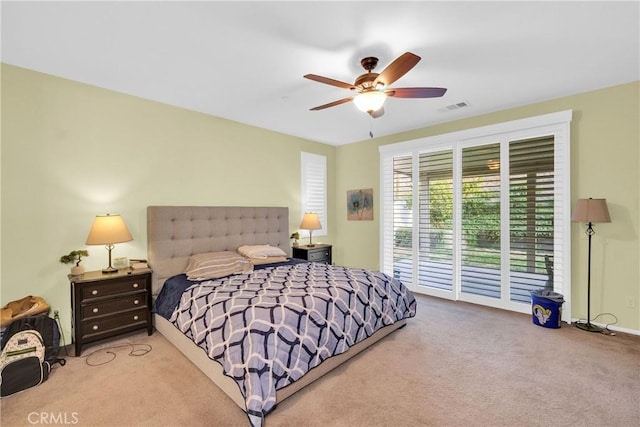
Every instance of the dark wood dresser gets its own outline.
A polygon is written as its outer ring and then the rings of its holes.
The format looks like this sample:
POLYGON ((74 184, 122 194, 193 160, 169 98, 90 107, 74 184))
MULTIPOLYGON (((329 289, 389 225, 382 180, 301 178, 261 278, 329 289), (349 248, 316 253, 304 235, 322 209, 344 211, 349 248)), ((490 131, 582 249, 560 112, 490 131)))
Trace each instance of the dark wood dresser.
POLYGON ((146 328, 149 335, 153 334, 153 325, 151 313, 151 269, 136 270, 124 269, 114 273, 105 274, 100 271, 92 271, 76 276, 68 275, 71 286, 72 336, 76 356, 80 356, 83 345, 88 343, 122 334, 139 329, 146 328))

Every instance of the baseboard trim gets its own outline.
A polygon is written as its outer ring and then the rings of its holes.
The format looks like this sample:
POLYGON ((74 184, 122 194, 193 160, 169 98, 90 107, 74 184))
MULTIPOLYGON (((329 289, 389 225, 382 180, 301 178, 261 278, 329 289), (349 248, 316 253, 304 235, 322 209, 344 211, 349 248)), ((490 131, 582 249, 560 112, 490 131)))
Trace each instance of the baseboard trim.
MULTIPOLYGON (((591 323, 604 329, 606 328, 607 329, 611 331, 629 334, 632 335, 640 336, 640 331, 638 330, 631 329, 627 328, 623 328, 615 325, 609 325, 601 323, 594 322, 592 321, 591 323)), ((585 319, 572 319, 572 324, 579 321, 584 322, 585 322, 585 319)))

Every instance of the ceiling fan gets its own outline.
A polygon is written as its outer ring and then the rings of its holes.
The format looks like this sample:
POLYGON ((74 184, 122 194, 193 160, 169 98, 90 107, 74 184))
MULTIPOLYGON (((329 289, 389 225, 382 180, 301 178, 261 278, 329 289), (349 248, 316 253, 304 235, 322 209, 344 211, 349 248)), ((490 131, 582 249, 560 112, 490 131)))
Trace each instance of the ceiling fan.
POLYGON ((313 74, 307 74, 303 78, 358 92, 357 95, 345 98, 312 108, 311 111, 316 111, 353 101, 360 110, 366 112, 374 118, 381 117, 384 113, 383 104, 387 97, 406 98, 433 98, 443 96, 447 90, 446 88, 426 87, 398 88, 387 88, 403 76, 422 59, 413 53, 407 52, 397 58, 379 74, 372 72, 378 62, 378 57, 366 57, 361 60, 361 64, 367 72, 357 77, 354 83, 352 84, 313 74))

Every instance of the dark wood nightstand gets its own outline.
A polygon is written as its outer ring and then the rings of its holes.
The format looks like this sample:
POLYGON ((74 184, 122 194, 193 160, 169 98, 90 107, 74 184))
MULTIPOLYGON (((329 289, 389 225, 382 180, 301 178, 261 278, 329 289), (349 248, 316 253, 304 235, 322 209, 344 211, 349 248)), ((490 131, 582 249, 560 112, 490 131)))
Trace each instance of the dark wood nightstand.
POLYGON ((151 314, 151 269, 134 270, 130 269, 123 269, 115 273, 105 274, 100 271, 87 272, 77 276, 68 275, 71 287, 72 327, 72 339, 75 346, 75 355, 79 357, 84 344, 136 330, 146 328, 149 336, 153 333, 153 324, 151 314))
POLYGON ((324 244, 316 244, 312 247, 305 245, 301 245, 297 247, 292 247, 293 253, 293 257, 309 261, 323 263, 332 264, 332 245, 324 244))

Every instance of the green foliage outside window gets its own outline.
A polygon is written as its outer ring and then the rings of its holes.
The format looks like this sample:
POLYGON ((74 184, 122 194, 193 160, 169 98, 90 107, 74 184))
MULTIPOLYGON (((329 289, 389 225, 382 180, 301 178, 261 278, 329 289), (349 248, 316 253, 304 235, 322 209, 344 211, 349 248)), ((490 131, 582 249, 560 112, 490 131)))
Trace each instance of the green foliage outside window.
MULTIPOLYGON (((464 179, 462 191, 462 218, 463 242, 467 247, 479 251, 469 251, 463 259, 464 264, 486 266, 491 265, 500 266, 500 196, 498 191, 492 191, 486 187, 483 178, 464 179)), ((512 256, 526 258, 525 250, 518 256, 517 244, 523 241, 545 242, 549 245, 553 238, 553 197, 536 197, 535 202, 535 214, 532 232, 527 214, 532 208, 528 203, 526 185, 512 185, 510 187, 510 236, 512 247, 512 256)), ((450 231, 453 226, 453 199, 451 179, 430 179, 429 184, 429 208, 430 252, 433 256, 451 252, 451 241, 441 238, 444 231, 450 231)), ((412 244, 412 227, 401 227, 395 230, 395 247, 410 248, 412 244)), ((538 242, 535 246, 536 270, 544 268, 544 254, 553 252, 538 242)), ((413 200, 410 192, 405 198, 407 208, 411 208, 413 200)), ((525 270, 516 266, 516 270, 525 270)))

